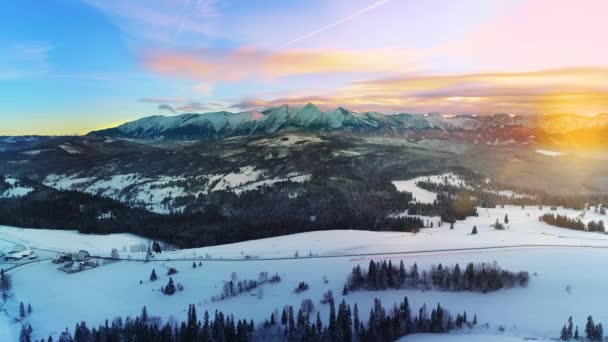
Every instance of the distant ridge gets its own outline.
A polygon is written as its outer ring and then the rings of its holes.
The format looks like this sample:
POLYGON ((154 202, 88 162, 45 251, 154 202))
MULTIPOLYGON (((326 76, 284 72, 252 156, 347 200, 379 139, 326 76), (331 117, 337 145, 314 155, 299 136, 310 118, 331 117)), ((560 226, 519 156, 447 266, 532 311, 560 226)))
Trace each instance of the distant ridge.
POLYGON ((391 133, 395 134, 424 131, 461 131, 495 129, 503 127, 520 127, 530 129, 539 129, 549 133, 561 133, 576 130, 592 128, 608 128, 608 114, 601 114, 592 117, 568 114, 554 116, 497 114, 493 115, 443 115, 438 113, 420 114, 384 114, 376 112, 356 113, 341 107, 328 111, 323 111, 310 103, 300 108, 296 108, 285 105, 261 111, 254 110, 235 113, 224 111, 199 114, 189 113, 173 116, 158 115, 146 117, 111 128, 91 132, 87 135, 139 139, 198 140, 221 139, 226 137, 271 134, 284 131, 325 132, 343 132, 384 134, 391 133))

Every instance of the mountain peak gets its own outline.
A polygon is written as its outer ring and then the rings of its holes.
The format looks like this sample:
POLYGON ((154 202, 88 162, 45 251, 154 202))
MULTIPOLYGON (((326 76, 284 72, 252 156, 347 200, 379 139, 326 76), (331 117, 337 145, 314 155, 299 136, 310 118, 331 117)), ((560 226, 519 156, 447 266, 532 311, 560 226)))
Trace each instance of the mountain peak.
POLYGON ((286 104, 261 111, 247 111, 238 113, 220 112, 197 114, 190 113, 172 116, 157 115, 146 117, 112 128, 89 133, 94 136, 106 136, 119 138, 183 140, 209 140, 237 136, 270 134, 286 130, 294 130, 310 132, 320 132, 327 131, 362 132, 368 134, 404 134, 427 130, 447 131, 456 129, 461 130, 479 130, 514 126, 535 129, 541 129, 547 132, 564 132, 584 127, 603 128, 608 127, 608 119, 606 113, 592 117, 578 116, 551 116, 514 118, 508 115, 489 115, 485 116, 469 115, 445 116, 436 112, 424 114, 409 114, 403 113, 391 115, 374 112, 355 113, 341 107, 325 112, 311 102, 302 107, 295 109, 286 104))

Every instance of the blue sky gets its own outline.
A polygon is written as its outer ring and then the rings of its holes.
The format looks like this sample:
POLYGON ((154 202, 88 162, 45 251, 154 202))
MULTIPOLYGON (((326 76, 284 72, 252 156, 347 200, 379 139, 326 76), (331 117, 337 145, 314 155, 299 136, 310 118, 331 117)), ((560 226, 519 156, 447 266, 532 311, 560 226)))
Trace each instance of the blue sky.
POLYGON ((608 110, 607 85, 608 47, 602 43, 608 33, 600 15, 608 10, 605 1, 525 0, 427 0, 334 0, 282 1, 146 0, 134 1, 106 0, 23 0, 2 2, 3 23, 0 32, 0 101, 0 134, 78 134, 148 115, 260 108, 286 103, 298 105, 311 101, 323 107, 342 106, 356 110, 464 113, 512 112, 518 113, 575 112, 590 115, 608 110))

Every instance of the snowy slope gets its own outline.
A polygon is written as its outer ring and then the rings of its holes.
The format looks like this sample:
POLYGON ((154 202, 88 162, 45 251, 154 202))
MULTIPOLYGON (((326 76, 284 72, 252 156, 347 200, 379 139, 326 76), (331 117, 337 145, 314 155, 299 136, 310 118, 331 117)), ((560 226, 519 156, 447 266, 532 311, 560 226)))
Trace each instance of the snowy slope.
MULTIPOLYGON (((481 133, 497 130, 503 130, 508 134, 513 128, 516 132, 525 131, 543 130, 549 133, 561 133, 583 128, 603 129, 608 126, 608 119, 601 115, 595 117, 577 116, 543 116, 541 121, 537 116, 526 116, 501 114, 493 115, 453 115, 436 113, 420 114, 401 113, 397 114, 385 114, 374 112, 356 113, 343 108, 325 111, 310 103, 300 108, 293 108, 285 105, 260 112, 254 110, 237 113, 232 113, 223 111, 199 114, 190 113, 173 116, 155 116, 145 117, 113 128, 92 132, 92 135, 142 139, 213 139, 254 134, 274 133, 282 130, 325 131, 344 130, 386 133, 433 130, 440 131, 471 130, 481 133)), ((492 134, 486 137, 500 140, 504 143, 529 142, 530 133, 514 140, 499 138, 492 134)))
POLYGON ((414 200, 423 203, 433 203, 437 196, 436 193, 420 188, 415 184, 419 182, 430 182, 438 184, 447 184, 455 186, 467 187, 466 183, 459 176, 452 173, 446 173, 439 175, 423 176, 408 180, 400 180, 392 182, 398 191, 412 193, 414 200))
POLYGON ((13 198, 25 196, 34 190, 33 188, 21 185, 17 179, 9 177, 4 178, 5 187, 9 187, 5 190, 0 192, 0 198, 13 198))
POLYGON ((112 198, 127 204, 139 206, 153 212, 162 213, 168 213, 172 210, 179 211, 184 208, 172 206, 176 198, 187 196, 195 196, 215 191, 232 191, 238 194, 244 191, 253 190, 266 185, 271 185, 275 183, 288 181, 301 183, 307 181, 311 175, 296 174, 271 178, 266 175, 268 170, 258 169, 252 166, 243 166, 234 171, 223 174, 213 174, 193 176, 169 176, 165 175, 147 176, 138 173, 107 175, 88 177, 83 177, 79 174, 65 175, 49 174, 43 181, 44 185, 60 190, 72 190, 112 198))
POLYGON ((75 231, 67 230, 27 229, 3 226, 0 225, 0 247, 3 245, 7 246, 11 244, 25 247, 50 250, 64 252, 76 252, 82 249, 88 250, 91 254, 105 256, 109 255, 112 248, 116 248, 120 251, 130 251, 133 246, 147 246, 152 241, 130 234, 123 233, 119 234, 101 235, 81 234, 75 231))
MULTIPOLYGON (((19 301, 31 302, 36 311, 28 320, 35 328, 36 336, 45 336, 84 318, 91 324, 101 323, 107 317, 138 314, 144 304, 152 314, 168 319, 171 315, 184 320, 187 304, 195 303, 199 311, 216 309, 259 322, 287 303, 297 307, 303 298, 312 298, 326 320, 328 307, 317 304, 323 293, 330 288, 341 302, 340 291, 351 268, 358 264, 366 265, 369 261, 368 257, 354 258, 344 258, 271 261, 214 262, 203 260, 203 266, 192 270, 190 261, 180 262, 154 261, 146 264, 137 262, 119 262, 71 275, 57 271, 52 264, 42 263, 25 267, 12 276, 18 290, 7 306, 8 312, 17 312, 19 301), (219 302, 211 302, 210 298, 220 292, 224 280, 229 280, 233 271, 242 279, 256 279, 259 272, 278 272, 284 280, 280 284, 264 286, 263 299, 246 295, 219 302), (172 297, 161 295, 157 289, 169 279, 163 274, 168 266, 177 268, 180 272, 172 277, 186 289, 172 297), (299 281, 307 281, 312 289, 300 295, 294 295, 293 290, 299 281), (154 267, 161 278, 155 284, 147 281, 150 272, 154 267), (45 291, 40 291, 39 284, 31 279, 45 279, 45 291), (68 310, 57 310, 65 302, 73 303, 68 310), (329 284, 323 284, 323 276, 327 277, 329 284), (90 310, 93 306, 104 310, 90 310), (65 291, 66 287, 79 290, 65 291)), ((497 262, 504 268, 516 270, 524 269, 534 274, 528 288, 507 290, 489 294, 407 290, 395 290, 380 292, 352 292, 344 298, 351 304, 359 303, 362 319, 366 319, 374 297, 381 298, 386 306, 408 296, 412 307, 416 308, 424 303, 435 305, 438 301, 445 307, 477 314, 481 322, 490 324, 487 334, 495 334, 499 325, 506 326, 510 334, 518 336, 553 337, 569 315, 574 315, 580 325, 585 316, 591 313, 598 322, 608 320, 602 301, 595 300, 604 293, 603 281, 598 281, 598 275, 576 266, 594 259, 599 270, 608 266, 608 251, 595 249, 540 248, 510 249, 511 250, 424 253, 400 256, 394 255, 388 256, 394 263, 402 259, 410 267, 415 261, 422 268, 438 263, 497 262), (570 294, 564 290, 568 284, 572 289, 570 294)), ((301 250, 313 246, 299 236, 301 250)), ((343 253, 350 252, 347 246, 334 250, 343 253)), ((342 232, 340 236, 355 235, 359 232, 342 232)), ((379 245, 375 251, 381 253, 383 246, 379 245)), ((395 238, 389 234, 385 234, 386 240, 395 238)))
MULTIPOLYGON (((419 233, 352 231, 319 231, 212 247, 167 251, 155 257, 152 262, 121 261, 71 275, 56 270, 55 265, 45 262, 25 266, 12 273, 16 291, 6 305, 8 314, 18 312, 19 301, 31 302, 35 312, 26 320, 33 325, 35 337, 46 337, 83 320, 95 325, 119 315, 137 315, 145 304, 152 315, 158 315, 165 321, 171 317, 185 319, 187 304, 196 304, 198 312, 218 310, 260 322, 288 303, 298 308, 302 299, 311 297, 324 320, 328 318, 328 307, 318 302, 325 290, 332 289, 337 301, 342 301, 341 290, 347 275, 356 264, 367 265, 370 259, 390 259, 394 264, 403 259, 407 267, 415 263, 424 268, 440 263, 447 264, 496 261, 503 269, 528 271, 532 276, 529 286, 485 294, 409 290, 394 290, 378 292, 358 291, 344 297, 351 305, 358 303, 362 319, 366 319, 374 298, 379 297, 387 307, 407 295, 414 310, 424 303, 432 306, 439 302, 446 308, 478 315, 481 324, 488 323, 488 328, 481 327, 446 336, 410 336, 404 341, 518 341, 526 338, 549 339, 557 336, 562 325, 570 315, 581 328, 587 315, 592 315, 596 322, 608 322, 604 302, 597 299, 605 297, 606 272, 589 272, 590 260, 596 270, 608 268, 608 235, 553 227, 537 220, 542 213, 551 212, 580 218, 585 222, 607 218, 593 210, 580 211, 558 208, 555 212, 548 208, 508 206, 494 209, 479 209, 479 215, 456 223, 452 231, 446 223, 442 227, 422 229, 419 233), (224 281, 229 279, 234 271, 240 279, 256 279, 260 272, 280 273, 282 283, 263 286, 263 298, 247 295, 212 303, 211 298, 220 292, 224 281), (172 277, 186 289, 171 297, 160 294, 157 290, 169 280, 165 273, 166 267, 175 267, 180 272, 172 277), (491 225, 498 219, 502 221, 507 214, 510 219, 506 230, 495 230, 491 225), (300 281, 308 282, 311 289, 299 295, 292 291, 300 281), (147 280, 152 269, 156 269, 160 279, 152 284, 147 280), (202 267, 192 268, 192 259, 203 263, 202 267), (478 229, 478 235, 469 235, 474 224, 478 229), (44 291, 40 291, 39 279, 44 279, 44 291)), ((32 247, 86 249, 106 254, 111 248, 128 249, 120 256, 135 259, 144 257, 142 252, 129 252, 129 245, 146 242, 136 237, 120 235, 100 236, 84 236, 73 232, 1 228, 0 241, 11 241, 32 247)), ((12 333, 18 333, 19 326, 13 323, 10 327, 12 333)))

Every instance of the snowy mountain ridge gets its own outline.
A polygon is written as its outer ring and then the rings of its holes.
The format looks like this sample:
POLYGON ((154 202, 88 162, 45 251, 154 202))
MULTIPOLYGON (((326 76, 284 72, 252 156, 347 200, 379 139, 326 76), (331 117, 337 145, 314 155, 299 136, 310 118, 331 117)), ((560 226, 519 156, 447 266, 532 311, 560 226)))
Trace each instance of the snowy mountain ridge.
POLYGON ((603 129, 608 128, 608 115, 599 115, 592 117, 573 115, 552 115, 548 116, 534 115, 515 115, 501 114, 480 116, 474 115, 443 115, 439 113, 419 114, 398 113, 394 114, 385 114, 374 112, 357 113, 340 107, 330 111, 323 111, 311 103, 299 109, 285 105, 261 111, 254 110, 235 113, 224 111, 199 114, 190 113, 173 116, 165 116, 159 115, 146 117, 112 128, 88 133, 92 135, 139 139, 168 139, 183 140, 218 139, 234 136, 259 135, 270 134, 282 131, 294 131, 325 132, 338 131, 368 133, 398 133, 428 131, 464 131, 494 129, 521 128, 532 130, 538 129, 551 133, 561 133, 579 129, 598 128, 603 129))

